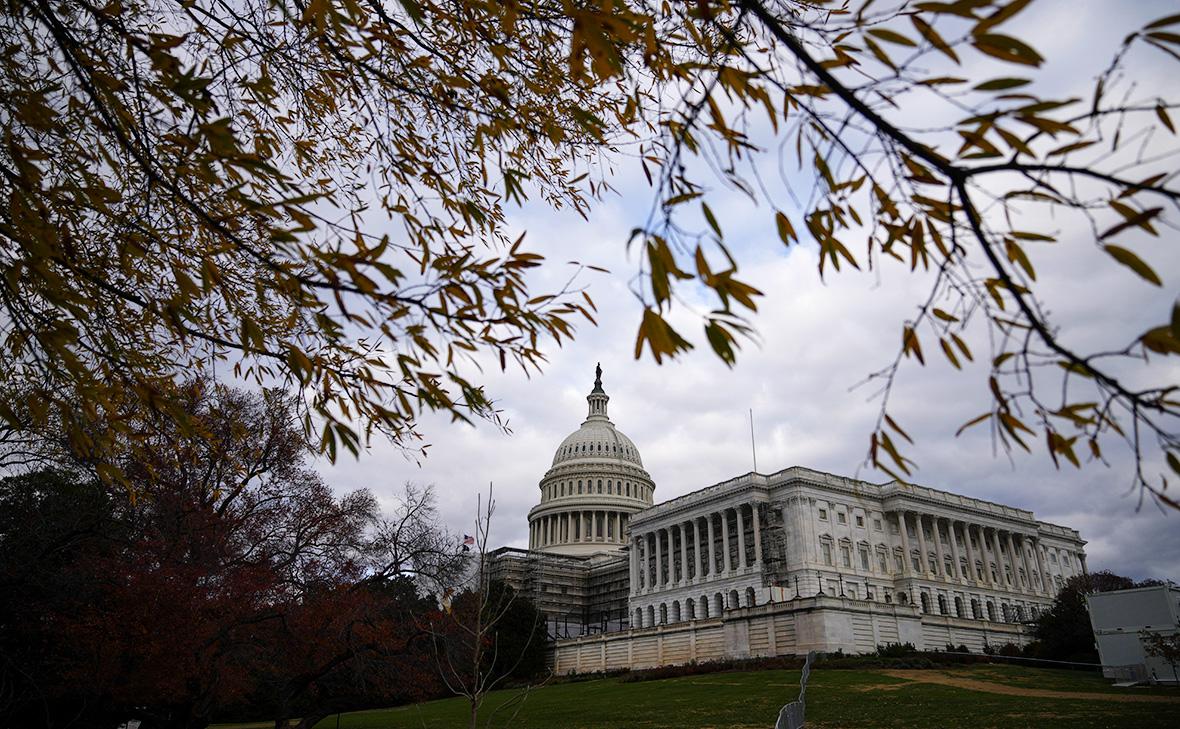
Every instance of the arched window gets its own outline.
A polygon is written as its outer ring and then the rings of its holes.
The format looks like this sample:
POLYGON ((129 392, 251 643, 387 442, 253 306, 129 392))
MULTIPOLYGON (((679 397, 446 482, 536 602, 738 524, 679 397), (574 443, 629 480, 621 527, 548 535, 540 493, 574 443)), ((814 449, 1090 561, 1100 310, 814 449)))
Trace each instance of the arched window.
POLYGON ((559 485, 559 492, 561 496, 565 496, 565 484, 566 483, 562 482, 559 485))
POLYGON ((1001 603, 1001 612, 1002 618, 1004 622, 1010 622, 1010 606, 1006 603, 1001 603))
POLYGON ((671 605, 671 622, 676 623, 681 622, 681 610, 679 601, 673 601, 671 605))
POLYGON ((607 483, 607 491, 608 495, 613 493, 613 488, 612 483, 614 483, 610 480, 608 480, 607 483))
POLYGON ((659 609, 659 620, 660 624, 667 624, 668 620, 668 609, 666 604, 662 603, 659 609))
POLYGON ((709 601, 707 596, 702 596, 699 602, 701 615, 699 616, 703 619, 709 618, 709 601))
POLYGON ((945 595, 938 595, 937 600, 938 602, 939 614, 943 615, 947 615, 947 603, 945 595))
POLYGON ((930 604, 929 603, 929 597, 927 593, 924 592, 920 593, 921 611, 924 613, 929 613, 930 604))
POLYGON ((601 478, 598 482, 597 487, 597 492, 600 494, 604 493, 603 492, 603 484, 601 478))
POLYGON ((714 594, 714 614, 720 617, 724 609, 724 605, 723 598, 722 594, 719 592, 714 594))
POLYGON ((636 608, 634 618, 634 623, 633 628, 642 628, 642 615, 643 613, 642 608, 636 608))
POLYGON ((907 593, 901 592, 899 595, 899 604, 905 605, 909 603, 909 597, 907 593))
POLYGON ((994 622, 996 617, 995 612, 995 607, 993 602, 989 601, 986 604, 987 619, 994 622))
POLYGON ((695 602, 693 598, 688 598, 685 603, 685 609, 686 611, 685 620, 695 620, 696 618, 695 602))
POLYGON ((954 599, 955 611, 955 617, 964 617, 963 606, 963 602, 961 597, 956 596, 954 599))
POLYGON ((736 609, 740 607, 739 597, 739 593, 735 590, 731 590, 729 594, 729 609, 736 609))
POLYGON ((748 587, 746 590, 746 607, 752 607, 756 605, 756 593, 754 587, 748 587))
POLYGON ((625 485, 625 495, 629 497, 631 495, 631 491, 629 482, 628 481, 625 485))
POLYGON ((578 482, 577 489, 577 493, 582 495, 583 491, 583 485, 581 480, 579 480, 578 482))
POLYGON ((654 626, 655 622, 655 613, 654 606, 649 605, 647 608, 647 613, 645 623, 645 627, 650 627, 654 626))

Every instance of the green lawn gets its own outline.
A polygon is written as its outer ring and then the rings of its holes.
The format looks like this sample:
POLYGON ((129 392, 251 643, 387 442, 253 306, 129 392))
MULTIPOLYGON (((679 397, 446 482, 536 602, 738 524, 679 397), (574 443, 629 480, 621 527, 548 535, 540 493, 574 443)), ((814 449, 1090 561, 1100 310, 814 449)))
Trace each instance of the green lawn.
MULTIPOLYGON (((903 678, 872 670, 814 670, 809 687, 807 713, 809 727, 1004 727, 1136 727, 1180 727, 1180 692, 1173 689, 1115 690, 1098 677, 1066 671, 987 665, 908 674, 903 678), (1000 691, 1006 686, 1028 689, 1111 694, 1100 699, 1015 696, 921 682, 910 677, 925 675, 986 681, 1000 691), (1119 696, 1155 696, 1164 701, 1122 702, 1119 696)), ((714 727, 773 727, 779 706, 797 695, 799 671, 773 671, 721 673, 656 681, 625 683, 612 679, 552 685, 532 690, 512 725, 521 729, 616 729, 622 727, 675 727, 679 729, 714 727)), ((455 698, 399 708, 343 714, 338 723, 342 729, 447 729, 466 726, 466 705, 455 698)), ((509 691, 494 693, 485 704, 484 720, 518 693, 509 691)), ((319 729, 335 729, 337 722, 335 715, 319 725, 319 729)), ((499 713, 491 726, 505 726, 506 713, 499 713)))

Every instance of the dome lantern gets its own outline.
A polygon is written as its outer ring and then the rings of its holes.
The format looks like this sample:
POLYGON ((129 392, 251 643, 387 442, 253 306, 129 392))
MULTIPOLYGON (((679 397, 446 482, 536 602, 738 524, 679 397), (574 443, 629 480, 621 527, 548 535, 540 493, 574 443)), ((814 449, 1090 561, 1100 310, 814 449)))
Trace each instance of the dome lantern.
POLYGON ((607 409, 609 397, 602 388, 602 369, 599 362, 596 366, 596 377, 592 391, 587 397, 587 401, 589 405, 587 417, 587 420, 598 419, 609 420, 607 409))

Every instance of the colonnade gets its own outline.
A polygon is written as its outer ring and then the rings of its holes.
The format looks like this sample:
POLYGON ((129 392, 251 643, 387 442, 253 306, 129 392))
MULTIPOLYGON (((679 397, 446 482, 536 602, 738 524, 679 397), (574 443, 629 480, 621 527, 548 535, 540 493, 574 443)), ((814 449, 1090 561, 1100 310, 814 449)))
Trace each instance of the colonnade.
MULTIPOLYGON (((1036 535, 971 522, 906 510, 892 512, 899 528, 902 551, 902 575, 906 577, 937 578, 1050 598, 1057 592, 1046 567, 1048 549, 1068 555, 1068 551, 1048 546, 1036 535), (926 525, 930 526, 935 560, 932 571, 930 562, 931 550, 926 537, 926 525), (912 544, 909 529, 910 523, 914 524, 917 544, 912 544), (916 570, 912 558, 915 546, 920 554, 916 570), (950 549, 944 548, 943 534, 948 535, 945 544, 950 549), (949 557, 951 571, 945 569, 949 557), (963 551, 959 545, 959 534, 962 538, 963 551), (1036 561, 1029 561, 1030 551, 1036 561)), ((1079 552, 1074 555, 1079 568, 1084 571, 1084 559, 1079 552)), ((1059 566, 1063 557, 1056 555, 1059 566)))
POLYGON ((629 522, 630 514, 625 511, 601 510, 571 510, 558 512, 538 517, 530 523, 530 549, 539 549, 550 545, 600 542, 623 543, 622 535, 629 522))
POLYGON ((728 507, 683 521, 637 533, 632 529, 630 555, 630 576, 631 594, 637 594, 693 584, 706 580, 760 570, 762 565, 762 524, 757 503, 745 503, 728 507))

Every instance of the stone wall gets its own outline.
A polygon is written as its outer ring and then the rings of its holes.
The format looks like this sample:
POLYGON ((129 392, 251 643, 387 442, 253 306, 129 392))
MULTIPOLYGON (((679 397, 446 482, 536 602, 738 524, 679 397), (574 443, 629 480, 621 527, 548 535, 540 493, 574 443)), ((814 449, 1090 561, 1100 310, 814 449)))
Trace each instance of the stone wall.
POLYGON ((964 645, 973 652, 982 652, 985 643, 997 646, 1007 643, 1025 644, 1030 640, 1024 625, 923 614, 914 606, 858 601, 835 597, 820 596, 727 611, 721 617, 655 626, 558 641, 550 653, 551 666, 557 674, 583 673, 644 668, 719 660, 806 654, 810 650, 825 652, 867 653, 886 643, 911 643, 920 650, 942 650, 947 644, 964 645))

